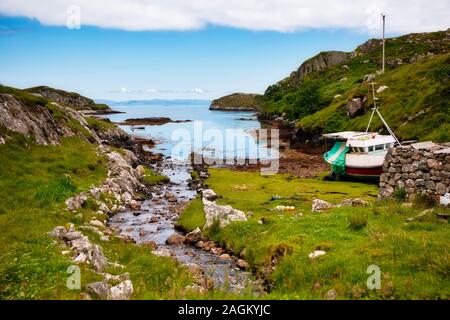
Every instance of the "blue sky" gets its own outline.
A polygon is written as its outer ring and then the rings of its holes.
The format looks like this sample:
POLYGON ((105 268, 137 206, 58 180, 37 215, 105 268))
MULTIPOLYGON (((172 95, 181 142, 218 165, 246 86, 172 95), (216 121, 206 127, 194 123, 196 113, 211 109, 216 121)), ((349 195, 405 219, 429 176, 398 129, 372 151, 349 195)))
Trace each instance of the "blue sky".
POLYGON ((286 76, 300 65, 303 60, 323 50, 352 50, 370 36, 349 31, 318 31, 287 33, 255 31, 211 26, 198 31, 158 31, 134 32, 86 27, 71 30, 64 27, 47 27, 29 19, 8 18, 2 17, 0 21, 0 81, 4 84, 22 88, 37 85, 47 85, 78 92, 94 98, 114 99, 183 98, 209 99, 231 92, 252 92, 261 93, 270 85, 286 76))
MULTIPOLYGON (((395 8, 361 7, 362 14, 355 15, 351 9, 357 5, 361 6, 361 1, 341 0, 341 7, 327 0, 318 6, 316 1, 300 0, 296 1, 284 0, 277 2, 271 0, 251 1, 242 6, 243 1, 199 0, 190 2, 149 0, 112 0, 108 9, 95 4, 100 0, 45 0, 37 2, 3 0, 0 4, 0 83, 21 88, 39 85, 46 85, 77 92, 96 99, 128 100, 132 99, 173 98, 210 99, 234 92, 248 92, 263 93, 267 86, 287 76, 306 59, 324 50, 338 50, 351 51, 359 44, 380 33, 379 11, 401 12, 395 8), (66 27, 67 15, 66 9, 69 3, 78 3, 81 11, 81 29, 70 29, 66 27)), ((411 5, 395 19, 388 20, 388 35, 406 34, 405 30, 418 31, 438 30, 448 23, 448 13, 423 18, 418 25, 408 26, 408 20, 422 9, 411 5)), ((448 1, 435 1, 441 5, 434 8, 438 13, 448 7, 448 1)), ((417 3, 423 0, 410 0, 417 3)))

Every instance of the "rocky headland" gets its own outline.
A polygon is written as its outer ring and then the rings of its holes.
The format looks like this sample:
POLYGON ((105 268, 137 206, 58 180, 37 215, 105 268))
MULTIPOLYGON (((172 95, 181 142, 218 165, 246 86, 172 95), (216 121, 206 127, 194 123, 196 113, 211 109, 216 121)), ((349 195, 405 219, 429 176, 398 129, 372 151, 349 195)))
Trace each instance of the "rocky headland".
POLYGON ((261 110, 262 105, 260 101, 260 95, 254 94, 238 93, 235 93, 216 99, 211 102, 210 110, 231 111, 257 111, 261 110))

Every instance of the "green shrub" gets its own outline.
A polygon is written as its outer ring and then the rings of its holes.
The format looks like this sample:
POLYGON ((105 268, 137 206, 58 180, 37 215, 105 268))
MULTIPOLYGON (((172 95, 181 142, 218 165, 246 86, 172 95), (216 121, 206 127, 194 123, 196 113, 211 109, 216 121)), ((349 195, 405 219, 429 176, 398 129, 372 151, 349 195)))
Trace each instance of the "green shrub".
POLYGON ((393 197, 399 201, 405 201, 406 199, 407 194, 404 188, 398 188, 394 190, 393 197))

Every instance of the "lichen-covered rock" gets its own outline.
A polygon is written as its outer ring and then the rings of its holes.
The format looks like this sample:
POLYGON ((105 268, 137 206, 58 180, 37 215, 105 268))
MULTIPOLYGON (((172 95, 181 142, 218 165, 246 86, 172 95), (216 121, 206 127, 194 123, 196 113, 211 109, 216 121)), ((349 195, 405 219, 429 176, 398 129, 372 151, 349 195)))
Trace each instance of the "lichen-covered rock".
POLYGON ((210 201, 204 198, 203 197, 202 203, 203 201, 205 217, 206 221, 205 226, 207 228, 213 225, 217 221, 220 227, 223 227, 235 221, 247 221, 247 218, 244 212, 233 208, 233 207, 226 205, 217 205, 214 201, 210 201))
POLYGON ((117 285, 112 287, 108 290, 107 297, 108 300, 129 300, 131 297, 134 291, 133 285, 131 281, 129 280, 125 280, 117 285))
POLYGON ((312 205, 312 212, 319 212, 323 211, 328 210, 334 207, 334 205, 326 201, 319 199, 314 199, 312 205))

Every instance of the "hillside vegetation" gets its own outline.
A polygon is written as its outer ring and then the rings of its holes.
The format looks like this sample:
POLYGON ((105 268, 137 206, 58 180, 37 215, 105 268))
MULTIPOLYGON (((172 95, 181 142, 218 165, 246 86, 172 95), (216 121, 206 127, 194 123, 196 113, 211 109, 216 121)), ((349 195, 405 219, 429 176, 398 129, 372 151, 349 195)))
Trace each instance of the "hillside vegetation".
MULTIPOLYGON (((412 34, 386 40, 386 71, 383 75, 376 71, 381 69, 381 41, 373 39, 361 45, 353 53, 326 52, 310 59, 288 77, 267 89, 264 95, 263 117, 273 117, 284 116, 287 120, 296 122, 298 136, 310 137, 318 134, 344 130, 364 130, 367 125, 373 103, 370 81, 374 80, 376 90, 382 86, 389 87, 378 94, 380 111, 401 139, 434 140, 440 142, 450 140, 450 30, 432 33, 412 34)), ((370 129, 377 132, 384 129, 378 118, 370 129)))
POLYGON ((212 101, 210 108, 210 110, 235 111, 259 111, 261 108, 261 96, 254 94, 236 93, 231 94, 212 101))

